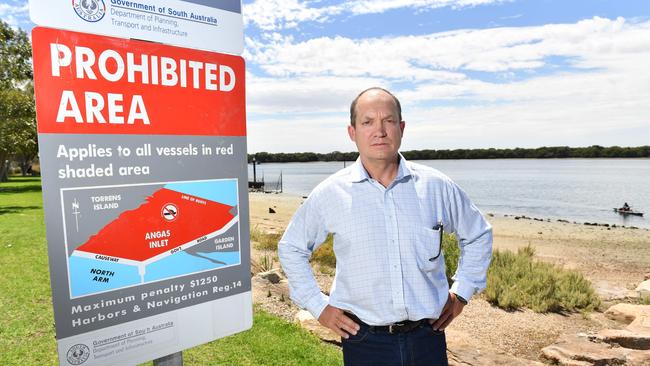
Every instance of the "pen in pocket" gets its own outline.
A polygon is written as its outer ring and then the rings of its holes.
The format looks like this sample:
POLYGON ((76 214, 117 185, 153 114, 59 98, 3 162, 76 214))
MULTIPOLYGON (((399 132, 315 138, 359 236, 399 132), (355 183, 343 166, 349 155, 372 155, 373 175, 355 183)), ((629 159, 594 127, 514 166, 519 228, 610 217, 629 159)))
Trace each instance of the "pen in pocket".
POLYGON ((439 233, 439 245, 438 252, 435 257, 429 258, 429 261, 433 261, 437 259, 440 256, 443 237, 443 225, 442 221, 440 221, 431 229, 438 231, 439 233))

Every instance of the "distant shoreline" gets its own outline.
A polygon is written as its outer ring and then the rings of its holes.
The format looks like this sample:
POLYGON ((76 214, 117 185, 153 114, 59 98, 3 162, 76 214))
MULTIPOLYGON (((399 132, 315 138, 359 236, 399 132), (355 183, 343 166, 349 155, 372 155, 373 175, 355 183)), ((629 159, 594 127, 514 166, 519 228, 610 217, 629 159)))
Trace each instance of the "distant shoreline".
MULTIPOLYGON (((570 219, 550 217, 540 218, 533 216, 529 216, 525 214, 505 213, 499 213, 487 211, 483 213, 489 222, 490 218, 520 220, 523 222, 528 221, 543 222, 557 224, 565 224, 577 227, 599 227, 606 230, 617 229, 637 230, 650 232, 650 228, 633 225, 617 224, 604 222, 590 221, 579 221, 570 219)), ((300 203, 309 196, 305 195, 291 193, 263 192, 256 192, 248 191, 249 197, 255 197, 255 201, 265 201, 263 197, 267 197, 269 202, 290 202, 295 201, 300 203)))
MULTIPOLYGON (((585 159, 606 158, 650 158, 650 146, 626 147, 613 146, 605 147, 595 145, 588 147, 572 147, 564 146, 531 148, 497 149, 493 148, 485 149, 426 150, 413 150, 401 152, 407 160, 464 160, 487 159, 562 159, 581 158, 585 159)), ((355 161, 358 156, 358 152, 343 152, 335 151, 328 153, 300 152, 294 153, 277 153, 259 152, 252 154, 248 154, 248 162, 252 163, 253 159, 258 163, 310 162, 319 161, 325 162, 338 161, 355 161)))

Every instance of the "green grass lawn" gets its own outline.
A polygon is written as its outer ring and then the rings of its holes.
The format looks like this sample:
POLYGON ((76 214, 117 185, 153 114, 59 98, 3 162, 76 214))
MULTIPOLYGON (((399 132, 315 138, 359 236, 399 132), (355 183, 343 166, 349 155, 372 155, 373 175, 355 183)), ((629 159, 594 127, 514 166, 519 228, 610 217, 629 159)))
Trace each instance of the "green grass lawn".
MULTIPOLYGON (((40 180, 36 178, 14 178, 7 183, 0 183, 0 315, 0 365, 57 365, 56 347, 51 297, 40 180)), ((313 336, 295 326, 269 314, 255 310, 254 325, 251 330, 184 351, 184 365, 338 365, 343 363, 339 348, 321 342, 313 336)))

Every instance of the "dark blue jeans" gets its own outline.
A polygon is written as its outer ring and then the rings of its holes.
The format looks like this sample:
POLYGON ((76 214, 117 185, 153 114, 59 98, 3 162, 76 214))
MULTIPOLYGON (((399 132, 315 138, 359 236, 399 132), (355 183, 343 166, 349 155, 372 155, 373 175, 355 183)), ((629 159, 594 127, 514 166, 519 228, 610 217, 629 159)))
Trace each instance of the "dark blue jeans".
POLYGON ((428 325, 423 325, 408 333, 394 334, 372 331, 367 325, 360 325, 360 329, 357 334, 342 340, 344 362, 345 366, 361 366, 365 365, 380 366, 448 366, 446 351, 446 341, 444 332, 435 331, 428 325))

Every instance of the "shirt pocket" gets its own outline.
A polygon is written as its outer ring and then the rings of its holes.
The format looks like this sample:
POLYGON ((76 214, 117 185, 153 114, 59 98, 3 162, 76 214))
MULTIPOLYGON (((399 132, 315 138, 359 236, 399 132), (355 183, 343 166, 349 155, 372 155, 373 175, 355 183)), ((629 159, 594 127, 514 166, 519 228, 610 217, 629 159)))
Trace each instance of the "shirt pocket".
POLYGON ((420 269, 425 272, 429 272, 438 269, 440 265, 438 261, 442 260, 441 235, 441 229, 436 230, 424 227, 420 227, 416 232, 416 248, 417 262, 420 269))

